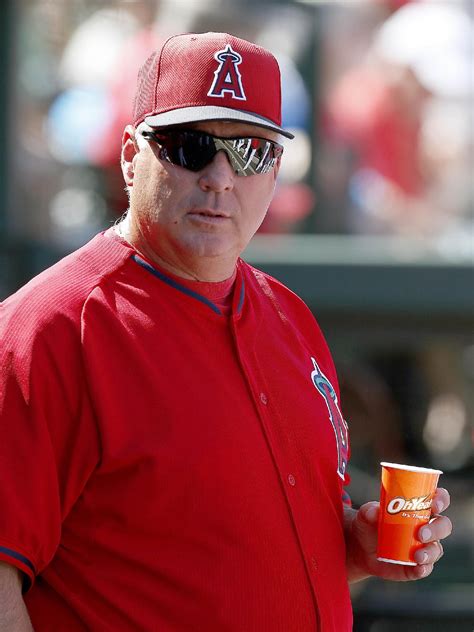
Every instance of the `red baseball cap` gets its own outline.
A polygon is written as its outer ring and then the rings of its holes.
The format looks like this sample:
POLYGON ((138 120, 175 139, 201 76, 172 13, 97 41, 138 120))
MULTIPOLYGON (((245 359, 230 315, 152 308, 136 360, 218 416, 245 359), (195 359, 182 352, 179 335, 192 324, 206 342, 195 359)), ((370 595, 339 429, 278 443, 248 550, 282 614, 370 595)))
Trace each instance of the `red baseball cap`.
POLYGON ((160 49, 152 53, 140 70, 138 76, 138 83, 134 106, 134 125, 144 122, 153 127, 163 127, 201 121, 238 121, 263 127, 278 132, 288 138, 294 138, 293 134, 281 128, 281 83, 279 66, 275 58, 269 51, 248 41, 223 33, 209 33, 195 34, 191 33, 172 36, 166 40, 160 49))

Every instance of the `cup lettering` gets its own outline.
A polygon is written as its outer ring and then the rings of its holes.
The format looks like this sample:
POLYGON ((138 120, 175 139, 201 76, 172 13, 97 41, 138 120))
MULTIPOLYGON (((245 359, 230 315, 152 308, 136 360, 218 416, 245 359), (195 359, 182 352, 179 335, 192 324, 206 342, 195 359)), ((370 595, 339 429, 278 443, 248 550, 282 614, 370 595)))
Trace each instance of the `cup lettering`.
POLYGON ((410 499, 407 499, 403 497, 395 497, 387 504, 387 512, 393 515, 405 511, 422 511, 430 508, 432 504, 432 499, 428 496, 415 497, 410 499))

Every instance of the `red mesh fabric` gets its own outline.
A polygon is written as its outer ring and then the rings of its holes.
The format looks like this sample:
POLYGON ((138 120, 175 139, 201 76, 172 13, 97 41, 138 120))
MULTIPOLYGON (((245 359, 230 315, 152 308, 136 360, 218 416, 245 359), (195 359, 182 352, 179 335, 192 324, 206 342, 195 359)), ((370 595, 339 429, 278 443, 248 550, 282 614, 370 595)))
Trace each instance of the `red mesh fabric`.
POLYGON ((266 118, 278 125, 281 124, 280 72, 275 58, 266 50, 249 42, 226 34, 215 33, 197 34, 174 36, 166 41, 161 50, 151 55, 139 73, 134 119, 135 126, 147 116, 187 107, 214 106, 231 108, 253 113, 266 118), (240 76, 246 100, 237 99, 233 93, 223 92, 218 96, 208 95, 220 66, 220 61, 215 58, 216 53, 224 50, 228 44, 243 59, 232 67, 240 76))
POLYGON ((153 52, 148 58, 140 70, 138 75, 137 88, 134 105, 134 117, 135 121, 142 120, 147 112, 154 107, 155 93, 157 73, 159 66, 159 57, 157 52, 153 52))

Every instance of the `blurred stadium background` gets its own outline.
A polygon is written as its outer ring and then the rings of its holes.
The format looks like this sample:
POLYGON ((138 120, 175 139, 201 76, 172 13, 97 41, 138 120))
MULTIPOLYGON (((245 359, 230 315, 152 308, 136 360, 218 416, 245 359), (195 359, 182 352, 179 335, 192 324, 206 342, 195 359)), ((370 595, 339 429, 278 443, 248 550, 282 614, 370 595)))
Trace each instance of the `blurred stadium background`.
POLYGON ((115 221, 127 207, 118 162, 121 131, 129 119, 138 65, 158 42, 174 32, 224 30, 261 43, 277 54, 284 72, 284 125, 294 130, 297 139, 287 146, 277 194, 262 228, 245 255, 247 259, 284 281, 307 301, 319 320, 334 353, 342 387, 342 404, 352 432, 351 494, 355 505, 378 496, 379 460, 403 462, 443 469, 442 483, 451 490, 455 531, 432 577, 415 584, 393 584, 372 579, 354 587, 355 632, 471 632, 474 628, 474 512, 473 483, 474 323, 473 36, 474 3, 470 0, 294 0, 2 0, 0 14, 0 177, 0 300, 35 274, 115 221))

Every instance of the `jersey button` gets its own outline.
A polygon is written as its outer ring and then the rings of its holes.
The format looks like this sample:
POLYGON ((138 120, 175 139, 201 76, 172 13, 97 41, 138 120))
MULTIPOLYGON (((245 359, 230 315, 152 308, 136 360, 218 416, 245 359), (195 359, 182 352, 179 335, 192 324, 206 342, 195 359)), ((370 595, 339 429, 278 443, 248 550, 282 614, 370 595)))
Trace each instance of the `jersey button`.
POLYGON ((295 478, 291 473, 288 477, 288 482, 291 486, 295 486, 296 484, 296 480, 295 478))
POLYGON ((311 565, 314 571, 316 571, 318 566, 317 563, 317 561, 314 555, 313 557, 312 555, 311 560, 311 565))
POLYGON ((261 394, 260 392, 260 399, 262 403, 262 404, 267 405, 268 401, 267 395, 266 394, 262 392, 261 394))

